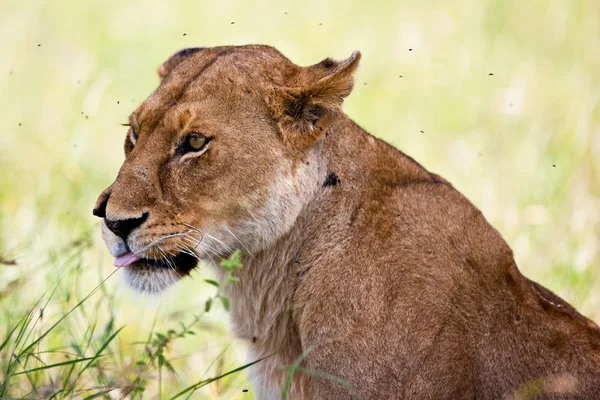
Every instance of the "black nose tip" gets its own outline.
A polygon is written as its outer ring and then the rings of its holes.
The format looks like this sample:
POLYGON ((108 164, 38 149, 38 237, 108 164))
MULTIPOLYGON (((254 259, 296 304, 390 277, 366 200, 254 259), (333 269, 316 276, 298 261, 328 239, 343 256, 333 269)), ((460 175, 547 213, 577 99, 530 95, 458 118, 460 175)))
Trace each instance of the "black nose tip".
POLYGON ((143 224, 148 217, 148 213, 146 212, 139 218, 126 219, 120 220, 111 220, 105 219, 106 224, 109 230, 110 230, 125 241, 126 241, 128 236, 131 232, 133 230, 143 224))
POLYGON ((104 192, 100 197, 99 201, 97 201, 97 206, 92 210, 93 215, 101 218, 105 218, 106 216, 106 208, 110 195, 108 194, 105 195, 104 192))

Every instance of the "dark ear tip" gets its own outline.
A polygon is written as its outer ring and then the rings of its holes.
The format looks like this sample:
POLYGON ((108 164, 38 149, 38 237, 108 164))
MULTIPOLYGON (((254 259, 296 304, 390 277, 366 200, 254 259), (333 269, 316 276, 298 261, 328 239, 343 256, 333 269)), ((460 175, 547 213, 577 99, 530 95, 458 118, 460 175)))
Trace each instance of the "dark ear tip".
POLYGON ((186 48, 179 51, 174 54, 175 55, 184 56, 182 57, 187 57, 201 50, 206 49, 206 47, 189 47, 191 48, 186 48))
POLYGON ((361 52, 359 51, 354 51, 348 58, 340 62, 336 70, 340 71, 341 70, 345 70, 349 72, 353 72, 358 67, 360 59, 361 59, 361 52))
POLYGON ((173 68, 182 61, 188 58, 198 52, 207 48, 203 47, 190 47, 178 51, 171 55, 158 69, 158 74, 161 79, 164 79, 173 68))
POLYGON ((347 61, 346 64, 350 65, 351 64, 358 64, 362 56, 360 51, 357 50, 353 52, 347 61))

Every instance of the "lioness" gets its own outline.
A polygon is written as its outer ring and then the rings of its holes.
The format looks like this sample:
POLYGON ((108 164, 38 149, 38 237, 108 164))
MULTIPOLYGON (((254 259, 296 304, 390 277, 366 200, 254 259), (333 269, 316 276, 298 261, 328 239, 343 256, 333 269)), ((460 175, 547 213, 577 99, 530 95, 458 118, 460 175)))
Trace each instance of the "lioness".
POLYGON ((101 194, 92 213, 102 219, 103 238, 129 283, 140 291, 158 292, 189 274, 199 260, 212 264, 240 248, 244 267, 238 272, 239 283, 227 286, 234 332, 248 343, 252 360, 265 357, 251 372, 258 400, 280 398, 287 371, 280 367, 302 360, 290 387, 289 398, 300 399, 496 399, 568 398, 600 399, 600 329, 555 294, 524 277, 517 268, 510 248, 482 214, 446 180, 426 170, 411 158, 365 132, 341 111, 342 102, 351 92, 360 52, 342 61, 327 59, 308 67, 297 66, 272 47, 253 45, 186 49, 175 54, 159 68, 160 86, 131 115, 125 143, 126 158, 115 182, 101 194))

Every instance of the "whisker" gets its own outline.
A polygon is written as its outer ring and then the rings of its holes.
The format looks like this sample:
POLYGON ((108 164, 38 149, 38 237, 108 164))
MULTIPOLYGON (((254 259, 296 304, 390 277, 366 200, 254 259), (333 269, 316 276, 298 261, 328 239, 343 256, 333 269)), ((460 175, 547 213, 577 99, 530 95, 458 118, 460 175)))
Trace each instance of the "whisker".
POLYGON ((248 248, 239 240, 227 226, 224 226, 224 230, 225 228, 244 248, 252 258, 256 260, 256 259, 252 254, 248 248))
POLYGON ((201 236, 199 237, 201 238, 197 239, 190 234, 186 235, 186 238, 191 238, 196 241, 196 245, 194 246, 194 250, 204 238, 204 234, 203 236, 202 232, 196 231, 199 232, 201 236))
POLYGON ((184 244, 180 243, 177 245, 177 249, 181 252, 186 254, 189 255, 194 258, 198 261, 202 261, 199 256, 189 249, 189 247, 184 244))
POLYGON ((189 234, 186 232, 182 232, 184 233, 179 233, 167 235, 163 236, 143 247, 143 248, 136 251, 131 254, 133 255, 129 258, 131 259, 134 255, 136 256, 140 253, 144 252, 151 248, 168 239, 178 237, 183 237, 189 234))
POLYGON ((191 225, 184 223, 182 224, 196 231, 202 235, 204 236, 204 235, 211 239, 216 241, 223 245, 228 252, 233 252, 234 250, 225 243, 219 239, 205 232, 200 231, 199 229, 191 225))
POLYGON ((262 225, 261 223, 250 210, 247 210, 248 213, 254 220, 259 226, 262 225))
MULTIPOLYGON (((199 245, 206 246, 206 248, 201 250, 206 250, 207 252, 211 252, 213 255, 218 256, 219 256, 218 253, 217 253, 207 245, 203 243, 197 243, 194 249, 196 249, 199 245)), ((210 255, 209 253, 205 253, 206 255, 210 257, 210 255)))
MULTIPOLYGON (((197 242, 194 248, 197 248, 198 245, 201 245, 206 246, 206 250, 210 251, 218 257, 220 257, 220 255, 211 248, 208 244, 200 242, 197 242)), ((206 253, 206 254, 210 259, 212 263, 216 268, 217 266, 217 265, 213 258, 210 254, 206 253)), ((183 239, 192 240, 187 237, 183 239)))
POLYGON ((189 250, 186 246, 179 244, 177 245, 177 249, 183 253, 187 254, 195 258, 199 261, 200 261, 200 258, 194 253, 189 250))
POLYGON ((195 243, 194 248, 195 250, 202 241, 204 237, 205 236, 201 236, 200 239, 195 238, 195 237, 190 234, 189 234, 182 240, 187 240, 191 242, 191 243, 195 243))
POLYGON ((201 236, 199 240, 202 240, 204 235, 204 232, 203 232, 197 228, 189 224, 185 223, 183 223, 183 225, 199 233, 201 236))
POLYGON ((194 248, 196 248, 200 245, 205 246, 206 249, 210 251, 216 256, 220 256, 219 252, 207 243, 206 243, 202 241, 195 241, 195 238, 192 237, 188 235, 188 236, 183 239, 186 240, 186 239, 192 243, 196 242, 195 243, 194 248))
POLYGON ((179 275, 177 271, 176 270, 174 262, 171 257, 173 256, 169 253, 171 252, 165 252, 159 245, 155 246, 165 255, 164 259, 163 259, 168 266, 178 275, 179 275))

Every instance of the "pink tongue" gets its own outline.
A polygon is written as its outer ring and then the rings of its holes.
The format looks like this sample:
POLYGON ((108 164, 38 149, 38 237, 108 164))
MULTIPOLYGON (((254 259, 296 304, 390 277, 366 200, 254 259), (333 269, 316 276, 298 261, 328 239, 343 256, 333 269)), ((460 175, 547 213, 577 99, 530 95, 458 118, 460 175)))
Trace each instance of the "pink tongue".
POLYGON ((140 257, 137 256, 130 252, 129 252, 117 257, 116 257, 114 262, 114 266, 119 267, 125 267, 140 260, 140 257))

